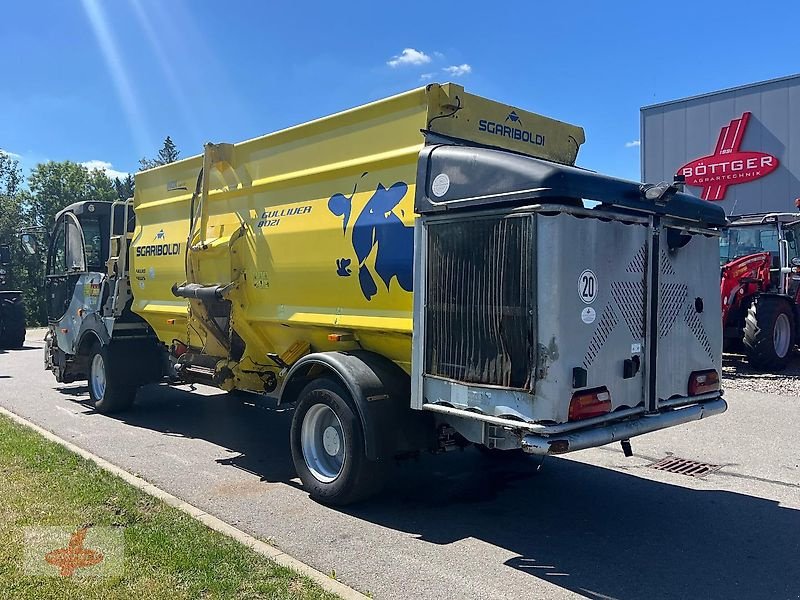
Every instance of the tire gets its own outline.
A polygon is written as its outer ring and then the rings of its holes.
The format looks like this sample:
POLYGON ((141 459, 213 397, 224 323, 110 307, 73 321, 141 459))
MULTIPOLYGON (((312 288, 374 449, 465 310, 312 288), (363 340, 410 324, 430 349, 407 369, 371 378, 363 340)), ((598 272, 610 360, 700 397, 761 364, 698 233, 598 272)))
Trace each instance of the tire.
POLYGON ((781 298, 766 296, 759 296, 753 300, 749 307, 745 320, 743 340, 743 347, 749 363, 754 369, 762 371, 780 371, 786 367, 794 344, 794 317, 792 309, 788 302, 781 298))
POLYGON ((24 346, 26 333, 25 324, 25 315, 24 308, 22 303, 17 303, 6 310, 4 315, 0 314, 0 348, 18 349, 24 346))
POLYGON ((133 403, 138 387, 121 378, 124 363, 118 352, 114 352, 108 345, 95 345, 89 355, 88 384, 90 399, 96 411, 105 414, 111 414, 127 410, 133 403))
POLYGON ((350 394, 337 382, 324 377, 311 382, 301 391, 291 424, 290 440, 293 462, 304 487, 313 499, 325 504, 343 506, 366 498, 379 490, 383 480, 383 464, 367 460, 361 422, 350 394))

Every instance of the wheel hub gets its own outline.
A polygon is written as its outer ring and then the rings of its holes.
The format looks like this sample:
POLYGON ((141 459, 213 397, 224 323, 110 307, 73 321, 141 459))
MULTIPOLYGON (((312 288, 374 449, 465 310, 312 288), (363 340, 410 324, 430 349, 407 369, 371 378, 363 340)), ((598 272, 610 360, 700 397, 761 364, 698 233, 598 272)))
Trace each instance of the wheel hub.
POLYGON ((310 407, 303 418, 300 437, 303 456, 307 468, 316 479, 325 483, 329 483, 333 481, 340 475, 343 468, 346 454, 346 447, 341 422, 332 408, 325 404, 320 403, 310 407))
POLYGON ((782 358, 786 356, 790 349, 791 337, 791 324, 786 314, 779 314, 775 321, 773 332, 773 342, 776 355, 780 358, 782 358))
POLYGON ((98 400, 104 397, 106 386, 106 377, 103 356, 98 353, 93 357, 90 369, 90 383, 94 395, 98 400))
POLYGON ((323 433, 323 445, 325 450, 330 456, 334 456, 339 453, 341 443, 339 434, 333 426, 328 426, 323 433))

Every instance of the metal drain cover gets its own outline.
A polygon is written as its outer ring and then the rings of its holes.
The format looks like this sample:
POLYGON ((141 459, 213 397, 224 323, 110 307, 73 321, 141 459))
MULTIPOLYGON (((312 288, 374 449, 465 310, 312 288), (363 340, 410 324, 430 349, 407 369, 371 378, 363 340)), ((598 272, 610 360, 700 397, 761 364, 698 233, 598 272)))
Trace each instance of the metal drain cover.
POLYGON ((673 456, 668 456, 649 465, 650 468, 694 477, 701 477, 720 470, 723 466, 709 463, 705 463, 673 456))

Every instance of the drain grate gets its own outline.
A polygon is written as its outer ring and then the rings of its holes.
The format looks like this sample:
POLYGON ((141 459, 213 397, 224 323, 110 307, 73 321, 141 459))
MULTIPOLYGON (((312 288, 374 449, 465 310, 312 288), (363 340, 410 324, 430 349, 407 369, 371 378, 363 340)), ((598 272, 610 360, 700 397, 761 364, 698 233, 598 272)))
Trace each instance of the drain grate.
POLYGON ((673 456, 668 456, 651 464, 648 466, 654 469, 695 477, 701 477, 720 470, 723 466, 709 463, 705 463, 673 456))

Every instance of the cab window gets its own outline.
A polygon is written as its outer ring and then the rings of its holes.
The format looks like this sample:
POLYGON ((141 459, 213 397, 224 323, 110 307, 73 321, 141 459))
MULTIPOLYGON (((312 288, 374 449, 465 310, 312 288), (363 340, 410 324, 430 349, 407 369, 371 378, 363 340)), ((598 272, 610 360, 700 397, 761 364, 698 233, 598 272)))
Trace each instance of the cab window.
POLYGON ((86 261, 89 271, 97 272, 102 270, 103 262, 102 241, 100 224, 97 219, 84 219, 80 222, 83 229, 84 247, 86 261))
POLYGON ((86 271, 83 236, 81 234, 81 230, 75 219, 71 215, 67 215, 66 222, 66 251, 67 267, 69 272, 82 272, 86 271))
POLYGON ((62 218, 58 224, 53 238, 50 262, 48 270, 48 274, 55 275, 66 273, 66 239, 65 222, 62 218))

